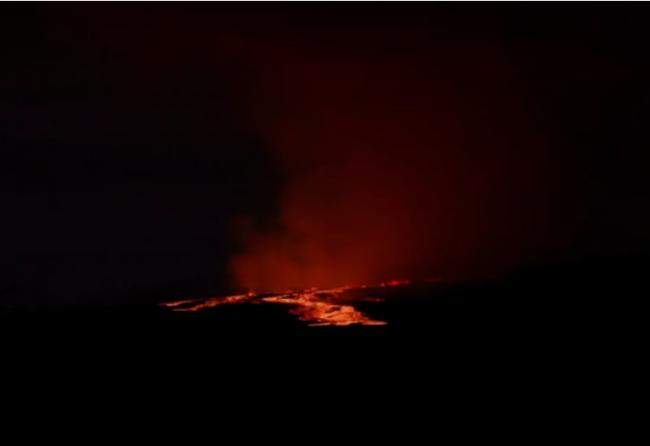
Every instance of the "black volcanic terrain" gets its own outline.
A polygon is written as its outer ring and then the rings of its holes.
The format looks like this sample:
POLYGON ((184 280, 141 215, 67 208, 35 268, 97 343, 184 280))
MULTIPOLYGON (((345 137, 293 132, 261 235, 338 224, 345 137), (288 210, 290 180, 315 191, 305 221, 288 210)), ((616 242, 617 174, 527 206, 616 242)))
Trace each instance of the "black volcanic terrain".
POLYGON ((453 354, 470 358, 506 354, 509 358, 539 354, 574 358, 583 355, 628 351, 640 342, 641 310, 645 299, 644 258, 634 257, 625 259, 602 259, 534 269, 502 279, 469 282, 455 281, 407 284, 351 290, 346 298, 355 308, 374 320, 386 321, 387 325, 311 326, 290 313, 291 306, 264 302, 221 305, 194 312, 181 312, 158 305, 142 305, 32 311, 17 309, 4 309, 0 320, 3 333, 18 349, 24 343, 37 348, 78 349, 96 352, 110 346, 111 351, 159 353, 166 355, 190 355, 248 347, 273 346, 280 349, 325 347, 382 351, 387 354, 414 350, 424 355, 453 354))

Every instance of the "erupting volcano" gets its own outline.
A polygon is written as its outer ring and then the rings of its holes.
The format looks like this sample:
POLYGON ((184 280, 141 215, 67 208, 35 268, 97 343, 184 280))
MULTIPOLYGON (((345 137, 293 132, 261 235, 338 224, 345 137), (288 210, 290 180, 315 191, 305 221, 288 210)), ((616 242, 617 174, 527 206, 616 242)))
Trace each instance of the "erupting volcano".
POLYGON ((241 304, 277 304, 289 306, 289 313, 311 326, 339 326, 358 325, 373 326, 386 325, 385 321, 373 319, 354 306, 364 302, 379 302, 381 298, 367 296, 360 290, 371 290, 377 288, 401 286, 410 284, 409 280, 392 280, 370 287, 366 286, 354 287, 348 286, 330 289, 320 289, 314 288, 296 291, 290 290, 283 293, 258 293, 250 292, 243 294, 203 299, 190 299, 161 303, 162 306, 177 312, 195 312, 224 305, 241 304))

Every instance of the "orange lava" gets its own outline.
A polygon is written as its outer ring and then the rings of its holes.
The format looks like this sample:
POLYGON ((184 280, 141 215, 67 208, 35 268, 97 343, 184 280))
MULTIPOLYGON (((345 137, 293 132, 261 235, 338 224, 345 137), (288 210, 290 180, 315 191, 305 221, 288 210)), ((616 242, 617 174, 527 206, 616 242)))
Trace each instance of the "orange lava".
POLYGON ((173 308, 173 311, 184 312, 193 312, 226 304, 242 303, 247 301, 254 296, 249 293, 247 294, 235 295, 217 298, 201 299, 189 299, 172 302, 162 303, 161 306, 173 308))
POLYGON ((386 325, 386 322, 372 319, 351 305, 338 303, 337 302, 341 297, 343 292, 350 288, 342 288, 330 290, 310 290, 288 294, 266 297, 262 299, 264 302, 282 304, 291 306, 290 313, 297 316, 299 320, 306 322, 310 326, 325 326, 332 325, 336 326, 359 325, 386 325))
MULTIPOLYGON (((285 305, 289 307, 289 313, 296 316, 300 320, 313 327, 322 326, 342 326, 359 325, 372 326, 387 325, 385 321, 373 319, 355 307, 354 302, 364 301, 375 302, 383 300, 376 298, 357 298, 353 299, 345 293, 351 290, 373 288, 369 286, 364 285, 357 287, 344 287, 329 289, 320 289, 314 288, 298 291, 289 291, 282 293, 258 294, 251 292, 244 294, 204 299, 188 299, 164 303, 160 304, 177 312, 194 312, 223 305, 240 304, 260 304, 264 303, 285 305)), ((380 284, 375 287, 397 286, 410 284, 410 280, 392 280, 380 284)))

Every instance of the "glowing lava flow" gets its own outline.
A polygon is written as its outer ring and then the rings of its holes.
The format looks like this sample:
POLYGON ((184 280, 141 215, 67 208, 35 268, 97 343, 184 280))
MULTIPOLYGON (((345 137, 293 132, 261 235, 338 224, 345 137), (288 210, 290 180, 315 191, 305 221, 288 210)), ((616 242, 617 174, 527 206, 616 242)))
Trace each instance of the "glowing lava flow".
POLYGON ((321 326, 334 325, 339 326, 356 325, 386 325, 387 322, 371 319, 351 305, 335 303, 348 288, 342 288, 330 290, 321 290, 313 289, 301 292, 266 297, 262 299, 265 302, 289 305, 292 307, 290 313, 297 316, 299 320, 306 322, 310 326, 321 326))
POLYGON ((200 299, 189 299, 171 302, 162 303, 161 305, 165 307, 171 308, 175 311, 182 312, 193 312, 226 304, 231 304, 247 302, 248 301, 255 296, 250 293, 246 294, 236 295, 216 298, 200 299))
MULTIPOLYGON (((248 303, 253 304, 269 303, 286 305, 290 307, 289 312, 310 326, 338 326, 361 325, 371 326, 386 325, 384 321, 372 319, 350 304, 350 297, 344 296, 346 292, 369 287, 363 286, 358 288, 346 287, 322 290, 314 288, 301 291, 288 291, 284 293, 260 294, 252 293, 204 299, 191 299, 162 303, 161 305, 178 312, 194 312, 223 305, 248 303)), ((381 287, 405 285, 411 282, 404 280, 394 280, 377 285, 381 287)), ((382 299, 372 298, 361 299, 357 298, 356 301, 371 301, 375 302, 382 299)))

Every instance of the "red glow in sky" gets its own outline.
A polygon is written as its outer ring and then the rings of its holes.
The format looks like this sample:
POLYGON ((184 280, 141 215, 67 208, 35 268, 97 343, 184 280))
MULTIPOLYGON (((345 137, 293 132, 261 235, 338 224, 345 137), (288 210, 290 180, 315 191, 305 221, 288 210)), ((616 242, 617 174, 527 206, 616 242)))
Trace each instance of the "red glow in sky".
MULTIPOLYGON (((542 141, 529 131, 520 104, 512 93, 515 77, 496 42, 454 42, 436 52, 405 39, 395 41, 393 50, 371 51, 373 39, 387 39, 385 29, 367 29, 367 35, 356 31, 316 37, 312 42, 295 41, 284 35, 263 41, 239 39, 240 49, 252 58, 259 77, 251 101, 252 118, 268 140, 286 178, 280 201, 280 225, 275 230, 257 230, 250 225, 243 228, 244 251, 231 262, 236 285, 256 289, 276 289, 338 286, 345 283, 373 283, 397 276, 420 276, 439 273, 471 276, 511 268, 544 236, 535 222, 546 211, 541 166, 544 153, 536 149, 542 141), (352 44, 338 52, 329 51, 330 38, 342 43, 348 37, 352 44), (525 233, 513 228, 529 228, 525 233)), ((406 33, 416 35, 417 28, 406 33)))

